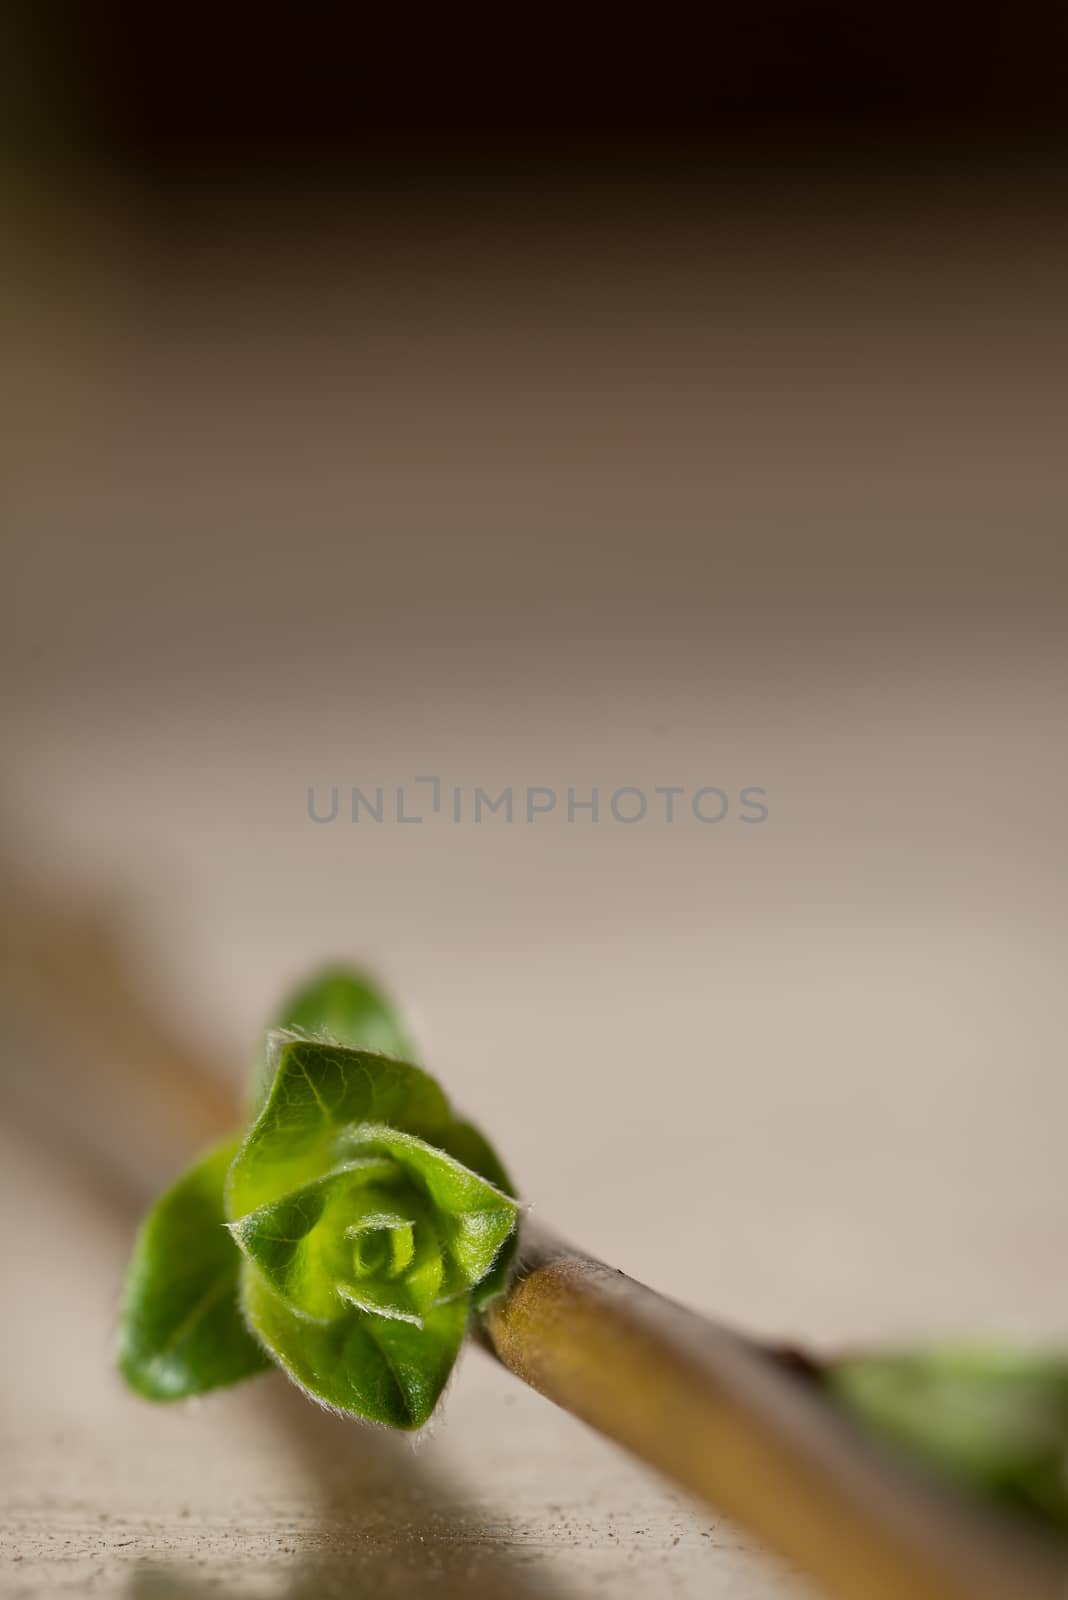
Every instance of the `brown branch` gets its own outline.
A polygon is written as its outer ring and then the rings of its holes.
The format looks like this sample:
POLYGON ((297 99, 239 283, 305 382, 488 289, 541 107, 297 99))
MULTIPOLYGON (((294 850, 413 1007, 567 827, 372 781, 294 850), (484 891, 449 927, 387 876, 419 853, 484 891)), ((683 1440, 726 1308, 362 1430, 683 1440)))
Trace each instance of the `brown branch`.
POLYGON ((836 1411, 800 1364, 710 1322, 527 1224, 522 1263, 511 1292, 485 1316, 485 1336, 502 1363, 524 1382, 609 1437, 744 1529, 844 1600, 1054 1600, 1068 1593, 1064 1555, 1007 1521, 985 1514, 884 1458, 836 1411))

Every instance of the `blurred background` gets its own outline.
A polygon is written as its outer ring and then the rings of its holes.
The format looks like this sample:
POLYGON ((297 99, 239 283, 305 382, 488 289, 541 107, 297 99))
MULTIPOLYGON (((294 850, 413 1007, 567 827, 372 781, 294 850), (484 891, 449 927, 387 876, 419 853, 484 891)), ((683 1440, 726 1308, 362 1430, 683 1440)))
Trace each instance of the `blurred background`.
POLYGON ((830 1346, 960 1328, 1068 1336, 1064 1194, 1065 714, 1068 41, 1062 8, 1032 4, 997 14, 766 5, 755 15, 612 17, 163 11, 29 6, 5 20, 2 695, 3 1218, 9 1299, 0 1416, 8 1440, 9 1592, 349 1593, 358 1581, 419 1593, 428 1544, 444 1587, 592 1593, 620 1577, 662 1593, 783 1596, 793 1588, 607 1447, 473 1354, 454 1387, 450 1422, 414 1458, 249 1389, 176 1419, 123 1396, 109 1373, 110 1326, 135 1210, 223 1120, 279 995, 324 958, 369 963, 409 1008, 428 1063, 497 1140, 540 1216, 630 1273, 729 1322, 830 1346), (474 820, 476 789, 514 804, 474 820))

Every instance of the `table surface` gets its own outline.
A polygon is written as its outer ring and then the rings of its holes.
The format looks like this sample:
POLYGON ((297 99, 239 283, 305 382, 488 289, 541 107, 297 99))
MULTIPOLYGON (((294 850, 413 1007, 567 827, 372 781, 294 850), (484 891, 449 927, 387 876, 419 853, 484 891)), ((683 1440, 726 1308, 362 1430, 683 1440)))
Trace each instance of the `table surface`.
MULTIPOLYGON (((1064 1201, 1065 703, 1064 225, 1051 208, 981 192, 957 204, 747 212, 717 220, 650 204, 648 221, 564 209, 539 225, 459 207, 450 227, 254 238, 219 220, 196 239, 101 214, 79 226, 79 278, 26 270, 12 365, 21 386, 11 575, 20 597, 0 638, 0 710, 9 736, 1 853, 27 893, 90 905, 117 937, 163 1025, 235 1083, 281 990, 319 960, 341 954, 373 964, 411 1007, 427 1061, 498 1140, 541 1216, 637 1278, 737 1325, 829 1346, 966 1328, 1063 1339, 1068 1323, 1064 1201), (620 825, 606 809, 615 789, 765 787, 767 823, 703 825, 689 812, 620 825), (551 785, 561 798, 551 817, 480 825, 427 811, 426 774, 463 789, 551 785), (306 791, 406 786, 425 823, 310 822, 306 791), (566 818, 567 788, 600 790, 602 816, 566 818)), ((801 1592, 735 1535, 471 1350, 436 1428, 415 1446, 320 1415, 273 1378, 184 1409, 150 1409, 124 1394, 110 1371, 110 1329, 134 1214, 39 1134, 55 1063, 41 997, 23 987, 3 1000, 30 1043, 7 1050, 4 1087, 36 1085, 35 1111, 0 1132, 2 1594, 169 1596, 425 1592, 428 1571, 446 1593, 658 1593, 756 1600, 801 1592)), ((181 1133, 93 1112, 95 1066, 64 1058, 56 1083, 81 1085, 84 1137, 112 1147, 142 1190, 163 1181, 183 1158, 181 1133)))

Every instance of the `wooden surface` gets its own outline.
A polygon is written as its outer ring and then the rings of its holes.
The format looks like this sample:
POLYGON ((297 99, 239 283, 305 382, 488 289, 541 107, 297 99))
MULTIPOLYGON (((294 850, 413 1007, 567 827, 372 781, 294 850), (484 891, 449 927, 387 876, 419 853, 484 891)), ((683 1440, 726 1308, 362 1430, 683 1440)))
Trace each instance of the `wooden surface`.
MULTIPOLYGON (((538 1214, 637 1278, 731 1324, 829 1346, 968 1328, 1065 1339, 1065 786, 1064 212, 1020 183, 911 201, 865 190, 834 204, 646 196, 645 211, 497 217, 491 196, 457 198, 449 225, 244 229, 225 207, 200 224, 88 206, 72 235, 27 254, 6 351, 14 375, 0 697, 6 744, 1 855, 35 898, 89 910, 98 955, 112 931, 174 1039, 235 1085, 281 988, 325 956, 370 961, 411 1006, 428 1063, 500 1143, 538 1214), (471 787, 711 784, 767 786, 772 812, 764 829, 567 824, 563 803, 544 826, 310 824, 307 784, 403 784, 426 772, 471 787)), ((130 1194, 171 1177, 195 1132, 196 1107, 158 1128, 135 1095, 124 1128, 92 1112, 121 1011, 72 1041, 53 1002, 4 962, 0 1475, 4 1594, 149 1595, 419 1592, 429 1566, 456 1592, 642 1593, 781 1600, 790 1580, 592 1434, 471 1351, 456 1378, 443 1424, 416 1451, 305 1411, 274 1381, 182 1411, 150 1410, 124 1395, 110 1373, 109 1331, 132 1219, 130 1194), (123 1182, 95 1191, 33 1131, 52 1116, 123 1152, 123 1182), (75 1071, 81 1096, 50 1090, 75 1071)))

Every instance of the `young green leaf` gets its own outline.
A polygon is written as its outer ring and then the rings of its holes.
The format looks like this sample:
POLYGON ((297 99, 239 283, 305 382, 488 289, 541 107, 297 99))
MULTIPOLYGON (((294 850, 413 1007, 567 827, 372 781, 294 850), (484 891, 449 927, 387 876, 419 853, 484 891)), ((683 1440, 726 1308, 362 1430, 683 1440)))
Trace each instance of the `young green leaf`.
POLYGON ((232 1139, 209 1152, 157 1201, 140 1229, 129 1268, 118 1333, 118 1365, 128 1385, 151 1400, 175 1400, 238 1381, 266 1369, 271 1363, 246 1328, 237 1300, 241 1254, 226 1230, 223 1197, 224 1179, 237 1144, 232 1139))
POLYGON ((367 1052, 274 1032, 268 1040, 268 1058, 273 1064, 272 1085, 265 1104, 233 1161, 227 1184, 227 1206, 233 1219, 321 1176, 344 1158, 354 1126, 376 1122, 432 1140, 447 1130, 452 1116, 446 1098, 435 1081, 418 1067, 367 1052))
POLYGON ((242 1276, 242 1303, 248 1323, 269 1353, 311 1393, 332 1406, 401 1427, 419 1427, 440 1394, 463 1336, 471 1291, 486 1280, 516 1230, 518 1203, 444 1147, 450 1141, 496 1171, 503 1171, 485 1142, 469 1125, 456 1123, 439 1086, 417 1068, 366 1052, 280 1034, 271 1043, 277 1063, 266 1103, 231 1166, 227 1194, 231 1234, 248 1260, 242 1276))
POLYGON ((426 1424, 446 1384, 463 1341, 468 1313, 466 1299, 453 1300, 432 1308, 420 1327, 399 1319, 352 1311, 325 1323, 304 1319, 272 1291, 257 1270, 246 1264, 241 1292, 248 1317, 275 1360, 311 1397, 341 1412, 409 1431, 426 1424))
POLYGON ((959 1484, 1006 1504, 1068 1527, 1068 1361, 1061 1355, 991 1347, 945 1344, 923 1349, 854 1357, 832 1366, 826 1377, 832 1392, 868 1430, 885 1442, 959 1484))
MULTIPOLYGON (((402 1020, 383 992, 367 977, 341 968, 327 969, 292 993, 274 1020, 271 1029, 291 1031, 354 1048, 383 1054, 395 1059, 414 1062, 418 1058, 402 1020)), ((267 1045, 270 1029, 259 1052, 253 1088, 252 1115, 259 1114, 269 1092, 276 1062, 269 1057, 267 1045)))
POLYGON ((377 1124, 358 1124, 344 1133, 344 1145, 352 1155, 322 1177, 262 1205, 230 1225, 234 1238, 275 1290, 301 1314, 322 1319, 338 1313, 339 1301, 417 1323, 434 1303, 465 1293, 485 1278, 515 1227, 517 1203, 450 1156, 416 1137, 377 1124))
POLYGON ((302 989, 282 1012, 286 1028, 271 1031, 259 1059, 252 1125, 239 1145, 222 1147, 158 1204, 137 1246, 123 1327, 121 1364, 128 1381, 149 1397, 167 1397, 230 1381, 273 1361, 316 1399, 347 1413, 406 1429, 425 1423, 447 1381, 464 1336, 469 1310, 503 1291, 515 1245, 519 1208, 510 1181, 490 1145, 471 1124, 456 1119, 438 1083, 419 1067, 378 1050, 408 1051, 403 1029, 377 988, 357 976, 334 971, 302 989))
MULTIPOLYGON (((506 1195, 515 1197, 517 1191, 510 1177, 491 1145, 474 1125, 463 1119, 452 1123, 440 1139, 442 1147, 456 1159, 489 1182, 506 1195)), ((500 1251, 489 1273, 472 1290, 472 1305, 480 1312, 506 1291, 518 1242, 518 1227, 500 1251)))

